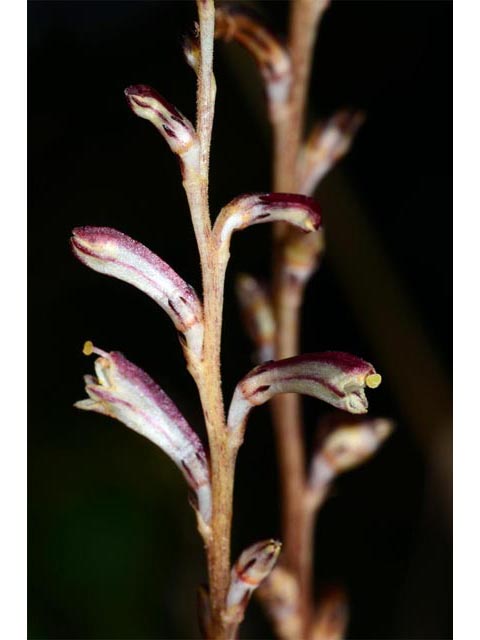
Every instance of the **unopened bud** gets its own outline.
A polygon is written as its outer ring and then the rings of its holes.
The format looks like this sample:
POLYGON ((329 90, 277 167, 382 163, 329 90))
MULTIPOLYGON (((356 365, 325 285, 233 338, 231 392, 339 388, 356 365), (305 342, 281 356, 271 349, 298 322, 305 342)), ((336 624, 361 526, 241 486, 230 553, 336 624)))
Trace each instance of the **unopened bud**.
POLYGON ((242 620, 250 597, 253 592, 271 572, 278 558, 282 544, 275 540, 267 540, 254 544, 246 549, 240 556, 232 569, 230 585, 227 597, 225 617, 230 621, 237 622, 242 620))
POLYGON ((300 192, 308 194, 312 194, 320 181, 346 154, 350 148, 354 137, 358 130, 365 120, 365 114, 360 111, 343 110, 338 112, 324 124, 318 125, 314 128, 307 141, 302 152, 301 161, 301 183, 300 192))
POLYGON ((275 337, 275 323, 272 305, 267 292, 256 279, 246 274, 240 274, 237 279, 236 288, 237 295, 240 305, 245 326, 248 334, 257 348, 256 361, 261 363, 273 359, 274 355, 275 337))
POLYGON ((166 140, 173 152, 181 157, 183 161, 193 162, 198 156, 198 138, 192 123, 172 105, 152 88, 146 85, 136 85, 126 88, 125 93, 129 106, 136 115, 151 122, 166 140))

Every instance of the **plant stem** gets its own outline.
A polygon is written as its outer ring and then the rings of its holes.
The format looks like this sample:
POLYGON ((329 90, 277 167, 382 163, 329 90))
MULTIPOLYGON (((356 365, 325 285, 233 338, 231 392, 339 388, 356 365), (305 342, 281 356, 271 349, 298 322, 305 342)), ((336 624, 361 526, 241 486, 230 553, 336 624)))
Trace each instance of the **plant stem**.
POLYGON ((215 9, 213 0, 197 0, 200 34, 200 48, 201 52, 197 91, 197 130, 200 146, 199 175, 190 177, 185 183, 200 255, 203 286, 204 308, 204 336, 203 359, 196 375, 209 440, 212 490, 212 511, 211 534, 206 541, 209 579, 211 618, 209 637, 215 640, 228 640, 228 630, 223 615, 230 578, 230 546, 234 473, 234 459, 228 443, 221 384, 221 343, 224 278, 225 269, 219 260, 217 245, 211 231, 208 196, 209 159, 215 100, 215 80, 212 72, 215 18, 215 9))
MULTIPOLYGON (((311 614, 311 576, 313 523, 305 511, 303 498, 305 491, 305 455, 303 443, 301 405, 299 395, 286 393, 273 399, 273 418, 276 435, 279 463, 279 473, 282 485, 282 496, 284 555, 284 564, 296 576, 300 590, 301 613, 304 634, 307 638, 311 614)), ((294 0, 291 4, 289 46, 292 63, 292 82, 288 105, 281 118, 274 122, 274 190, 279 191, 295 191, 299 185, 297 166, 304 127, 306 99, 308 89, 315 38, 319 19, 327 4, 324 0, 294 0)), ((277 224, 274 233, 274 251, 273 284, 275 313, 277 324, 276 357, 280 359, 298 354, 300 329, 300 301, 292 298, 282 278, 283 244, 287 233, 285 225, 277 224)))
POLYGON ((210 449, 212 492, 213 507, 212 512, 212 533, 207 550, 212 618, 212 627, 210 631, 212 638, 225 638, 225 628, 222 618, 230 577, 230 544, 234 474, 234 463, 227 438, 221 384, 220 360, 223 296, 223 275, 216 259, 216 246, 211 242, 209 269, 204 274, 204 303, 205 321, 204 356, 200 392, 209 439, 210 449))

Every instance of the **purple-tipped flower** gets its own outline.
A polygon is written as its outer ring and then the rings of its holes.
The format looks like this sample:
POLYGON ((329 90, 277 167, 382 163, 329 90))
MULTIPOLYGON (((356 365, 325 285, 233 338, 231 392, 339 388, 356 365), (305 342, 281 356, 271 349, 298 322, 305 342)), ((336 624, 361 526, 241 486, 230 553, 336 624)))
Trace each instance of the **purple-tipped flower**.
POLYGON ((85 342, 84 352, 87 356, 93 353, 99 355, 95 362, 96 377, 89 375, 85 376, 86 390, 89 397, 74 404, 78 408, 103 414, 116 419, 153 442, 165 452, 181 470, 196 499, 195 507, 205 526, 209 523, 211 516, 211 492, 209 466, 202 443, 173 402, 155 382, 141 369, 130 362, 119 352, 108 353, 94 347, 91 342, 85 342))
POLYGON ((252 593, 270 573, 275 565, 281 548, 281 543, 275 540, 267 540, 253 544, 242 553, 233 567, 231 573, 230 585, 227 597, 225 617, 231 621, 240 622, 243 618, 244 612, 252 593))
POLYGON ((254 406, 260 405, 271 399, 275 395, 285 393, 298 393, 315 397, 326 402, 335 407, 356 414, 367 413, 368 405, 364 387, 375 388, 381 383, 381 377, 371 364, 355 356, 339 352, 326 352, 321 353, 306 354, 282 360, 269 362, 255 368, 238 383, 233 396, 228 415, 228 427, 231 432, 236 434, 236 440, 241 442, 248 414, 254 406))
POLYGON ((320 181, 350 149, 354 136, 365 120, 365 114, 359 111, 343 110, 337 113, 323 125, 317 125, 313 130, 303 150, 301 164, 301 193, 312 194, 320 181))
POLYGON ((316 450, 312 458, 309 479, 309 487, 312 492, 321 491, 338 475, 362 464, 374 455, 393 430, 393 422, 383 418, 361 418, 349 417, 341 415, 327 418, 322 421, 318 428, 316 450))
POLYGON ((272 306, 268 294, 262 285, 254 278, 246 274, 240 274, 237 279, 236 290, 247 332, 257 348, 256 361, 263 362, 270 360, 274 357, 275 335, 275 321, 272 306))
POLYGON ((226 41, 234 40, 247 49, 254 59, 264 80, 270 114, 273 121, 279 117, 284 116, 292 79, 291 60, 287 49, 275 35, 266 27, 255 13, 245 7, 232 5, 224 5, 216 10, 215 36, 226 41))
POLYGON ((203 315, 202 306, 193 288, 182 280, 165 262, 139 242, 120 232, 108 227, 87 227, 74 228, 71 242, 75 255, 85 264, 96 271, 124 281, 138 288, 156 301, 170 316, 178 331, 184 334, 187 348, 197 359, 201 358, 203 338, 203 315))
POLYGON ((124 90, 129 106, 136 115, 151 122, 165 139, 174 153, 180 156, 183 161, 198 162, 198 138, 192 123, 172 105, 152 88, 146 85, 133 85, 124 90))
POLYGON ((214 233, 220 246, 228 248, 232 233, 255 224, 280 221, 289 223, 306 232, 310 232, 319 228, 321 223, 321 213, 318 204, 311 198, 297 194, 275 193, 268 193, 264 194, 252 194, 240 196, 236 198, 222 209, 214 225, 214 233))

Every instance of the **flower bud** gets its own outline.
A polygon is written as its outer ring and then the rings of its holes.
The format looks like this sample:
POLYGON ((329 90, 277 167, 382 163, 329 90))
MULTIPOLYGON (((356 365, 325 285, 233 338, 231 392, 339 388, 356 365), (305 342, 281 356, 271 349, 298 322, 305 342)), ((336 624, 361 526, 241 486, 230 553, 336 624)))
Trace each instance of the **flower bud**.
POLYGON ((287 103, 292 79, 291 60, 287 49, 275 35, 266 27, 255 13, 243 6, 225 5, 216 10, 215 36, 226 41, 234 40, 247 49, 254 59, 264 80, 270 116, 273 122, 280 117, 285 116, 287 103))
POLYGON ((350 149, 354 136, 365 120, 365 113, 358 111, 344 110, 338 112, 323 125, 317 125, 313 130, 302 152, 301 161, 301 193, 312 194, 320 181, 350 149))
POLYGON ((299 232, 298 229, 290 228, 285 234, 281 243, 280 266, 280 285, 283 291, 282 296, 284 303, 288 303, 292 308, 299 307, 302 303, 305 286, 318 268, 323 254, 325 245, 324 232, 322 228, 312 233, 306 234, 299 232))
POLYGON ((235 390, 228 414, 228 428, 235 436, 236 440, 241 442, 248 414, 253 407, 264 403, 279 393, 298 393, 315 397, 337 408, 357 414, 367 413, 368 404, 365 394, 365 387, 375 388, 381 383, 381 377, 371 364, 355 356, 339 352, 325 352, 321 353, 306 354, 263 364, 255 368, 240 381, 235 390))
POLYGON ((246 274, 240 274, 237 278, 237 283, 236 290, 241 309, 244 322, 248 334, 256 346, 258 350, 256 358, 257 362, 264 362, 270 360, 274 357, 275 337, 275 323, 272 306, 267 293, 257 280, 246 274))
POLYGON ((200 65, 200 55, 201 57, 200 45, 198 37, 195 33, 194 35, 184 36, 183 41, 183 52, 188 65, 194 70, 194 71, 198 76, 200 65))
POLYGON ((276 565, 272 571, 262 584, 257 592, 268 617, 269 617, 275 630, 276 636, 281 640, 290 640, 294 638, 301 638, 302 630, 302 620, 300 602, 300 596, 298 582, 294 575, 284 567, 276 565))
POLYGON ((271 572, 277 560, 281 547, 281 543, 274 540, 268 540, 253 544, 242 553, 232 569, 229 591, 227 596, 225 617, 230 621, 241 622, 250 597, 253 592, 271 572))
POLYGON ((211 517, 211 493, 209 465, 202 443, 173 402, 155 382, 141 369, 130 362, 119 352, 107 353, 94 347, 90 341, 84 345, 84 354, 96 353, 99 357, 95 361, 96 376, 85 376, 86 390, 89 397, 76 403, 77 408, 107 415, 122 422, 128 427, 152 441, 168 455, 182 472, 196 499, 196 508, 201 519, 200 524, 207 526, 211 517))
POLYGON ((152 88, 146 85, 133 85, 124 90, 129 106, 136 115, 151 122, 166 140, 173 152, 181 157, 185 163, 186 159, 190 162, 198 161, 198 138, 192 123, 172 105, 152 88))
POLYGON ((160 258, 143 245, 123 233, 107 227, 87 227, 74 228, 71 242, 74 253, 84 264, 96 271, 131 284, 152 298, 169 315, 178 331, 184 334, 187 348, 197 359, 201 358, 203 339, 203 313, 202 306, 193 288, 185 282, 160 258))
POLYGON ((394 430, 392 421, 382 418, 358 418, 341 415, 325 419, 320 423, 317 433, 317 447, 312 459, 309 478, 309 488, 313 491, 320 491, 338 475, 362 464, 375 454, 378 449, 394 430))

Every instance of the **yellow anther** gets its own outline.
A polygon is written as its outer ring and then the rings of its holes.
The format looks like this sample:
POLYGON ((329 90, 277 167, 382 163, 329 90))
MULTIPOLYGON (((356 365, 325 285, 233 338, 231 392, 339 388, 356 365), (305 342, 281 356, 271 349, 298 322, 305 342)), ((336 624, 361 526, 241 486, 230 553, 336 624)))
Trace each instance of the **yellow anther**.
POLYGON ((88 356, 92 354, 94 350, 94 346, 92 342, 93 341, 87 340, 84 344, 83 349, 82 351, 84 355, 88 356))
POLYGON ((378 387, 382 380, 381 374, 375 373, 367 376, 365 382, 367 386, 368 387, 373 389, 378 387))

